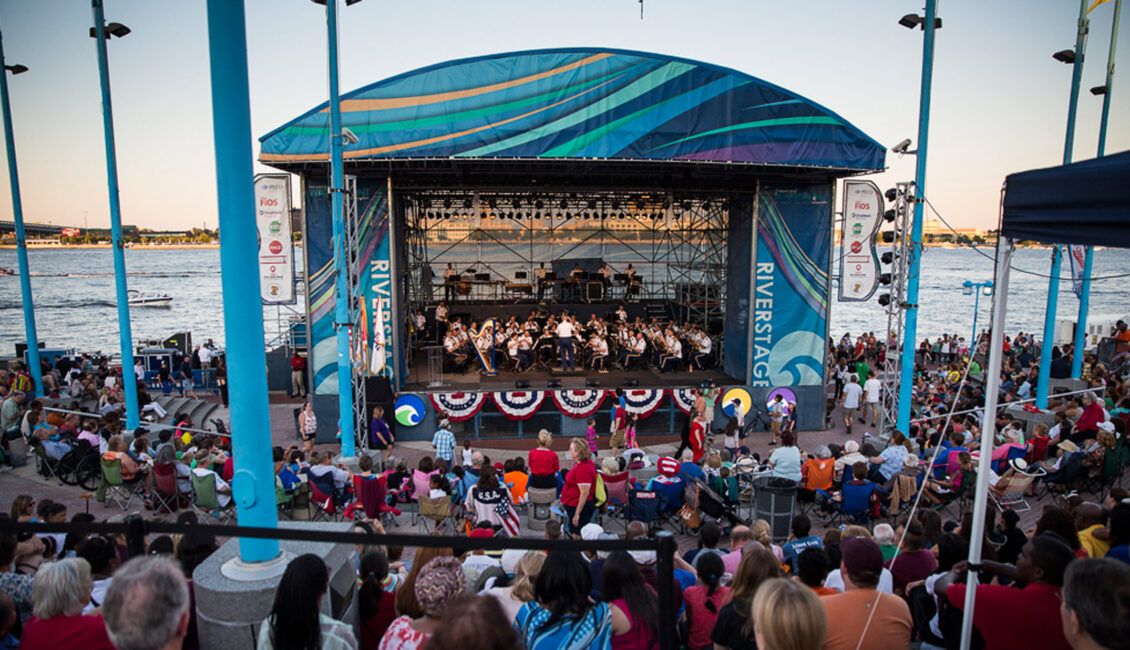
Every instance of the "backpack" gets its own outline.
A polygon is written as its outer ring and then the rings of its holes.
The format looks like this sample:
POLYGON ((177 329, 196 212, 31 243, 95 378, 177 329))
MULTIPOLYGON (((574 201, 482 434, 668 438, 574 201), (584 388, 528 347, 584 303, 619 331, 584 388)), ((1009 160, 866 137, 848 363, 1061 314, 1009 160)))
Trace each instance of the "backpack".
POLYGON ((598 471, 594 488, 594 503, 596 507, 602 507, 607 502, 607 493, 604 481, 599 472, 598 471))

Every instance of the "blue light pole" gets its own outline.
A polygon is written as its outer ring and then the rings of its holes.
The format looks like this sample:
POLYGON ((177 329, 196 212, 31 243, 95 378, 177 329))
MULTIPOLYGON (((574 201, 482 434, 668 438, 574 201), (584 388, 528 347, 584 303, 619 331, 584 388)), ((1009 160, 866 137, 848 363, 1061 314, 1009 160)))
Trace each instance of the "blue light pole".
POLYGON ((972 353, 976 353, 977 338, 977 323, 979 311, 979 299, 981 295, 991 296, 993 291, 993 281, 973 282, 969 280, 965 280, 962 286, 964 295, 973 295, 975 299, 975 304, 973 314, 973 320, 972 335, 970 341, 972 353))
POLYGON ((918 147, 916 164, 914 210, 910 240, 906 292, 904 333, 900 363, 900 375, 897 428, 904 433, 909 432, 909 425, 911 408, 918 311, 920 263, 922 249, 926 170, 935 35, 937 27, 936 0, 926 0, 924 18, 913 14, 902 17, 899 23, 910 28, 921 25, 924 32, 918 131, 918 147))
MULTIPOLYGON (((1059 278, 1062 262, 1062 247, 1058 244, 1053 244, 1045 315, 1045 319, 1037 387, 1036 404, 1039 409, 1047 409, 1050 378, 1050 370, 1059 288, 1059 278)), ((1087 9, 1089 0, 1081 0, 1077 29, 1077 38, 1074 50, 1067 50, 1055 53, 1054 58, 1065 63, 1073 63, 1073 70, 1067 120, 1063 160, 1063 164, 1070 164, 1072 157, 1079 89, 1081 80, 1088 29, 1087 9)))
MULTIPOLYGON (((228 378, 232 390, 231 411, 232 447, 234 463, 233 490, 241 526, 278 527, 271 448, 262 309, 260 295, 252 163, 249 94, 244 1, 208 0, 207 9, 219 223, 222 292, 228 378)), ((247 564, 262 564, 281 557, 278 540, 239 538, 240 559, 247 564)))
POLYGON ((92 0, 94 23, 92 34, 97 40, 97 54, 101 89, 112 239, 112 247, 120 342, 123 387, 125 391, 126 427, 132 431, 139 426, 137 383, 134 371, 134 362, 128 300, 127 281, 122 233, 114 131, 106 43, 110 36, 123 37, 131 32, 129 28, 119 23, 105 24, 103 0, 92 0))
POLYGON ((36 396, 43 396, 42 369, 41 365, 27 251, 26 236, 23 219, 21 198, 9 94, 7 82, 7 72, 17 75, 27 71, 27 67, 19 64, 10 66, 5 64, 2 44, 2 36, 0 36, 0 65, 4 70, 0 74, 0 99, 2 103, 4 130, 5 134, 17 248, 17 255, 26 341, 28 345, 28 363, 36 396))
MULTIPOLYGON (((341 434, 341 454, 344 460, 355 458, 355 430, 352 377, 352 367, 350 352, 348 302, 348 276, 346 265, 344 210, 343 200, 344 184, 342 131, 338 77, 337 0, 312 0, 318 4, 325 4, 327 26, 330 127, 331 181, 330 193, 331 197, 335 279, 335 321, 338 364, 339 421, 341 434)), ((351 4, 360 0, 346 1, 351 4)))
MULTIPOLYGON (((1097 154, 1098 158, 1105 156, 1105 145, 1115 66, 1117 41, 1122 0, 1116 0, 1114 9, 1105 80, 1105 85, 1090 89, 1093 94, 1101 94, 1103 98, 1097 154)), ((1082 371, 1083 351, 1086 345, 1086 330, 1089 307, 1089 298, 1093 260, 1093 247, 1087 247, 1085 256, 1076 330, 1072 368, 1072 377, 1077 379, 1081 377, 1082 371)))

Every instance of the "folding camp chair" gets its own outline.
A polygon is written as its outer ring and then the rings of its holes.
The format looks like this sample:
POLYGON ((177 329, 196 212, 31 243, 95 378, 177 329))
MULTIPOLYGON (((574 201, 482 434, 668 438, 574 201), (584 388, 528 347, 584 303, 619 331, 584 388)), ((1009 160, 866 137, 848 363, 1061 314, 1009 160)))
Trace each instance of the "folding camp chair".
POLYGON ((1006 477, 1001 478, 996 485, 990 486, 988 493, 992 501, 999 510, 1003 511, 1006 507, 1018 512, 1026 511, 1032 509, 1024 497, 1036 478, 1042 475, 1042 470, 1039 472, 1024 473, 1014 472, 1006 477), (1002 489, 1000 481, 1008 481, 1002 489))
POLYGON ((449 527, 454 534, 456 525, 455 519, 452 515, 452 502, 449 496, 434 498, 424 495, 418 499, 419 513, 417 520, 418 524, 422 526, 424 533, 446 534, 449 527), (428 529, 430 523, 432 530, 428 529))
POLYGON ((321 519, 332 521, 343 521, 343 499, 336 495, 332 474, 328 473, 318 476, 309 472, 308 477, 308 485, 310 489, 309 505, 310 509, 310 521, 317 521, 321 519))
POLYGON ((107 460, 106 458, 100 458, 100 464, 102 471, 102 481, 99 491, 103 493, 104 503, 108 508, 111 500, 124 510, 128 510, 134 497, 143 493, 143 484, 139 477, 129 482, 123 481, 121 463, 120 459, 107 460))
POLYGON ((176 512, 189 500, 181 493, 177 480, 175 464, 170 463, 154 464, 152 469, 153 483, 153 489, 151 495, 151 505, 155 514, 176 512))
POLYGON ((1118 447, 1104 450, 1102 462, 1097 471, 1094 475, 1084 474, 1081 487, 1085 491, 1093 493, 1101 499, 1105 497, 1106 492, 1112 487, 1121 476, 1123 467, 1120 461, 1121 451, 1118 447))
POLYGON ((35 459, 37 473, 46 478, 53 478, 57 480, 62 484, 66 484, 69 482, 64 477, 71 473, 66 468, 65 458, 57 460, 50 457, 43 442, 33 437, 29 442, 32 448, 35 459))
POLYGON ((225 523, 235 515, 235 504, 234 499, 230 499, 226 505, 221 506, 214 473, 199 475, 194 472, 190 475, 193 489, 193 509, 199 514, 213 518, 220 523, 225 523))
POLYGON ((1074 488, 1083 471, 1084 452, 1079 451, 1069 453, 1060 459, 1059 469, 1054 472, 1047 472, 1041 479, 1045 488, 1041 498, 1053 492, 1054 487, 1060 488, 1063 492, 1067 492, 1074 488))
POLYGON ((295 492, 286 490, 280 477, 276 473, 275 480, 275 486, 276 506, 280 517, 284 517, 289 519, 293 519, 293 510, 294 506, 295 492))
POLYGON ((647 525, 649 530, 657 528, 666 520, 660 513, 660 497, 657 492, 645 490, 630 490, 629 493, 626 517, 629 521, 639 521, 647 525))
MULTIPOLYGON (((613 518, 623 517, 629 499, 630 473, 626 471, 612 475, 600 474, 605 488, 606 498, 605 504, 598 515, 602 524, 605 516, 613 518)), ((625 528, 628 522, 623 521, 625 528)))
POLYGON ((386 500, 387 490, 385 477, 377 476, 365 477, 353 475, 354 499, 352 506, 352 514, 354 518, 365 518, 378 520, 387 525, 398 525, 395 517, 401 514, 401 511, 389 505, 386 500))

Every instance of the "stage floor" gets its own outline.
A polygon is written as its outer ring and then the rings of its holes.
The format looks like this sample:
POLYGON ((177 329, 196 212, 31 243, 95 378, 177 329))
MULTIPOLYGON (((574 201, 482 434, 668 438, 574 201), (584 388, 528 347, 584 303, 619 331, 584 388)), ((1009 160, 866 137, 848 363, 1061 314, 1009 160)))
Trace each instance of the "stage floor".
POLYGON ((475 368, 463 374, 444 372, 441 385, 430 385, 427 355, 420 351, 414 356, 412 368, 402 390, 426 392, 483 391, 515 390, 517 381, 529 382, 529 389, 546 389, 550 380, 560 381, 562 389, 586 388, 585 380, 596 380, 601 388, 612 388, 621 387, 629 380, 638 381, 638 388, 680 388, 699 387, 703 381, 713 381, 717 386, 738 385, 740 381, 718 370, 662 373, 653 369, 627 371, 611 369, 605 374, 582 369, 572 373, 554 370, 548 371, 536 368, 526 372, 500 371, 494 378, 483 375, 475 368))

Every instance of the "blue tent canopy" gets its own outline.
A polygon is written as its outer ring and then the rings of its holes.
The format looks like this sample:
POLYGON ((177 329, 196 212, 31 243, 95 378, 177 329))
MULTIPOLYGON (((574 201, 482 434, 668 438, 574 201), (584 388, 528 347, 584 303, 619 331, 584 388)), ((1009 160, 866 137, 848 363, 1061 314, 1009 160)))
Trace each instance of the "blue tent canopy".
POLYGON ((1130 248, 1130 151, 1090 160, 1056 167, 1013 173, 1006 178, 1001 231, 1002 235, 1018 240, 1035 240, 1040 242, 1130 248))
MULTIPOLYGON (((853 173, 883 170, 885 149, 837 114, 801 96, 757 78, 719 66, 655 54, 608 49, 572 48, 499 54, 437 64, 371 84, 342 96, 343 123, 360 141, 345 148, 345 160, 474 159, 566 159, 695 161, 833 169, 853 173)), ((329 146, 328 104, 324 103, 262 137, 260 161, 278 166, 327 161, 329 146)))

